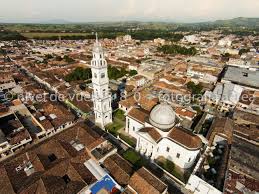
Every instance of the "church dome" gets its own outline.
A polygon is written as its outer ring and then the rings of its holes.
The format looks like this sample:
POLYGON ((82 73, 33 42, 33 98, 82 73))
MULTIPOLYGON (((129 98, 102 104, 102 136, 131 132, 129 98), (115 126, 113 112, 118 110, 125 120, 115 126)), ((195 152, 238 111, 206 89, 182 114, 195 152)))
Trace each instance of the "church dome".
POLYGON ((163 131, 168 131, 174 126, 175 122, 175 113, 173 109, 170 105, 166 104, 157 104, 152 110, 150 114, 149 120, 152 125, 163 131))

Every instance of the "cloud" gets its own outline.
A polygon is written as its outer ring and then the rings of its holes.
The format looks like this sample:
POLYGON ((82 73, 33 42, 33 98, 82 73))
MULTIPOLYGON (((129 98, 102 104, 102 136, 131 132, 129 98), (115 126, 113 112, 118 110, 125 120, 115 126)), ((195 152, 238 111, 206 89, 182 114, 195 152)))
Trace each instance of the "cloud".
POLYGON ((1 16, 7 19, 11 19, 15 20, 22 19, 33 19, 38 18, 42 20, 61 19, 72 21, 78 21, 82 22, 93 21, 122 20, 161 20, 184 21, 201 21, 241 17, 259 17, 259 0, 72 0, 0 0, 1 5, 0 10, 1 16))

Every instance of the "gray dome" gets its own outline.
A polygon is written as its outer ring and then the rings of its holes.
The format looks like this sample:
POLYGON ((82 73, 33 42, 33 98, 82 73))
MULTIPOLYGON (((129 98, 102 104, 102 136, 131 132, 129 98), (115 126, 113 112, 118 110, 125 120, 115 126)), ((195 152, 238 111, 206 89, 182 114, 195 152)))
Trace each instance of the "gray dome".
POLYGON ((175 113, 173 109, 170 105, 166 104, 157 104, 152 110, 150 114, 149 120, 152 125, 163 131, 167 131, 173 127, 175 123, 175 113))

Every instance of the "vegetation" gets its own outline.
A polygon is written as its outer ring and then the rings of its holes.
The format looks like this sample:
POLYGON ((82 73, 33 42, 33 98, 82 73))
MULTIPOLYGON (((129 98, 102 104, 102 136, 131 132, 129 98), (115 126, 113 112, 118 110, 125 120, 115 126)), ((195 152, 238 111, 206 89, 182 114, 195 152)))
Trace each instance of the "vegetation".
POLYGON ((94 38, 92 34, 86 33, 62 33, 56 32, 58 33, 48 32, 28 32, 24 33, 21 33, 24 37, 32 39, 36 39, 51 40, 58 40, 60 38, 64 40, 74 40, 81 39, 94 38))
POLYGON ((109 79, 114 79, 116 80, 124 76, 128 73, 125 68, 117 68, 112 66, 108 66, 108 75, 109 79))
POLYGON ((135 70, 130 70, 129 72, 129 76, 133 76, 138 74, 139 73, 135 70))
POLYGON ((184 182, 185 182, 185 180, 184 173, 183 173, 178 170, 177 169, 175 166, 175 164, 171 161, 167 159, 163 158, 161 159, 156 160, 156 163, 168 172, 176 177, 180 180, 184 182))
POLYGON ((130 137, 125 135, 121 133, 119 135, 120 138, 131 146, 134 147, 136 146, 136 141, 135 141, 131 138, 130 137))
MULTIPOLYGON (((65 77, 65 81, 69 82, 73 81, 82 80, 87 80, 92 78, 92 76, 91 69, 89 68, 77 67, 75 70, 66 76, 65 77)), ((110 66, 108 66, 108 75, 110 79, 114 79, 116 80, 124 76, 129 73, 123 68, 118 68, 110 66)), ((66 62, 72 62, 73 59, 72 59, 66 55, 64 56, 64 60, 66 60, 66 62)))
POLYGON ((105 127, 107 131, 108 129, 108 133, 109 131, 112 135, 116 136, 120 133, 117 131, 125 126, 122 124, 122 123, 114 121, 113 123, 109 124, 106 126, 105 127))
POLYGON ((66 55, 62 58, 68 63, 73 63, 74 61, 74 59, 66 55))
POLYGON ((197 54, 197 50, 193 47, 188 48, 177 45, 165 45, 163 46, 158 48, 158 51, 163 52, 165 54, 176 54, 189 55, 193 55, 197 54))
POLYGON ((187 83, 187 87, 190 91, 191 89, 191 91, 193 95, 197 95, 202 94, 203 87, 202 86, 199 82, 199 84, 195 84, 195 83, 191 81, 187 83))
POLYGON ((25 40, 26 38, 19 33, 18 32, 6 31, 5 30, 3 31, 0 30, 0 41, 4 41, 19 40, 25 40))
POLYGON ((239 50, 239 54, 241 57, 241 55, 250 51, 250 49, 245 49, 243 48, 239 50))
POLYGON ((123 153, 124 160, 125 159, 127 160, 134 165, 134 167, 138 168, 142 168, 141 167, 146 165, 147 161, 138 153, 134 150, 133 149, 129 149, 123 153))
POLYGON ((134 31, 130 33, 134 39, 141 40, 152 40, 156 38, 160 38, 168 40, 171 40, 176 42, 182 39, 183 37, 183 35, 181 34, 173 34, 173 33, 169 31, 163 30, 159 29, 161 30, 146 30, 134 31))
POLYGON ((125 119, 125 112, 123 110, 119 109, 117 109, 114 113, 114 118, 116 118, 122 121, 126 120, 125 119))
POLYGON ((90 68, 77 67, 76 69, 75 67, 75 70, 69 74, 65 76, 65 81, 69 82, 73 81, 82 80, 87 80, 91 78, 92 77, 91 70, 90 68))

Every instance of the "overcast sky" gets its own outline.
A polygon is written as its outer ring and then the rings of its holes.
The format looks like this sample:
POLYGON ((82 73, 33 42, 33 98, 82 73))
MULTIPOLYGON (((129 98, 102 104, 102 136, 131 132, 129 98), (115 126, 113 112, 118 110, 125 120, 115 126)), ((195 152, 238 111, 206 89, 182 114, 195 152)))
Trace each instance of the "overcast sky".
POLYGON ((190 22, 205 21, 221 19, 228 19, 238 17, 259 17, 259 0, 0 0, 0 21, 9 21, 13 22, 22 21, 26 21, 30 22, 37 21, 63 20, 73 22, 113 21, 138 20, 153 21, 162 20, 180 22, 190 22))

